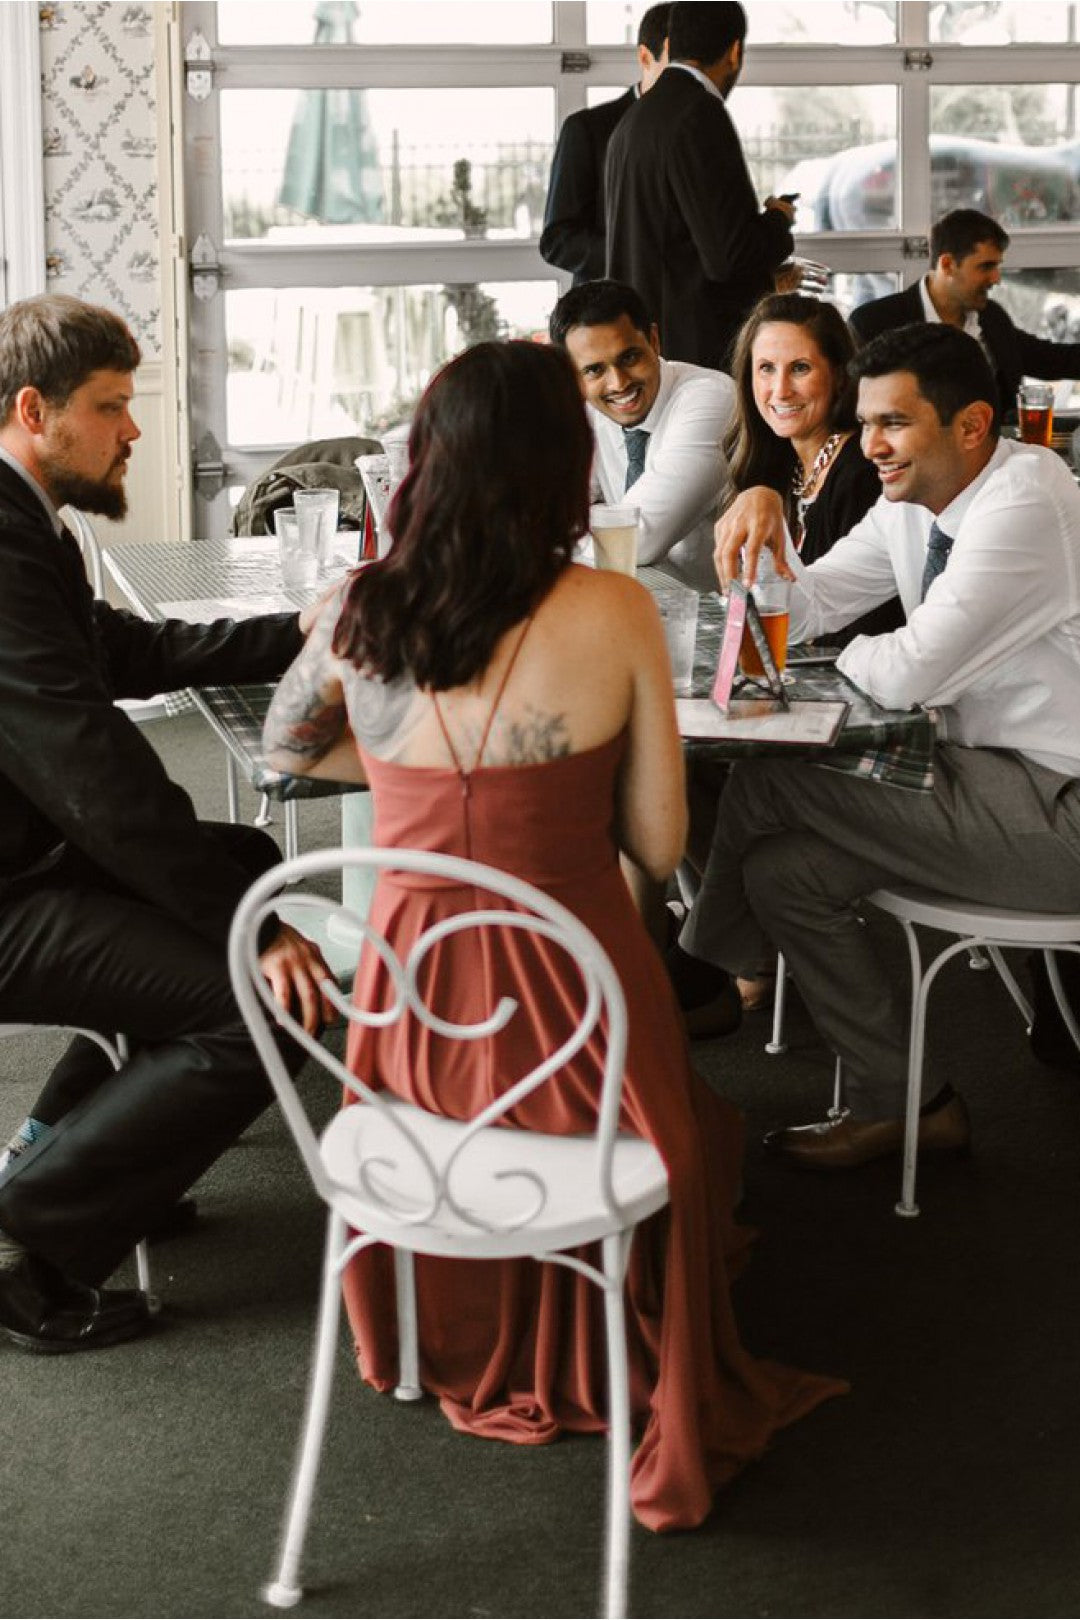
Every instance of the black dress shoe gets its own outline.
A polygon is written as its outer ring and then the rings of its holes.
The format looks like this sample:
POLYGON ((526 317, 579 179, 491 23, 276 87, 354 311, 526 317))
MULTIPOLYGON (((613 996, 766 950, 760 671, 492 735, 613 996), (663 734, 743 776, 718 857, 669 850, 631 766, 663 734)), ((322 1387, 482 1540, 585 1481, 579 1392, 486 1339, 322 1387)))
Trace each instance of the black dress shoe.
POLYGON ((112 1345, 144 1332, 151 1322, 146 1299, 139 1291, 96 1289, 71 1280, 40 1259, 27 1253, 14 1268, 0 1272, 0 1332, 19 1347, 37 1353, 57 1354, 112 1345))

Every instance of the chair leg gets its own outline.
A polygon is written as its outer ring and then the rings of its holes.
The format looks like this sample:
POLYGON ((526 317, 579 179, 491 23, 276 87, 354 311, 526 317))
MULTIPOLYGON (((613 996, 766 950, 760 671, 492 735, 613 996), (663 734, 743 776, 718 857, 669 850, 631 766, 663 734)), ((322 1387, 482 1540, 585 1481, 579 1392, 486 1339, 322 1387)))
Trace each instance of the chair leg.
POLYGON ((771 1039, 766 1043, 765 1050, 769 1055, 779 1055, 788 1049, 783 1037, 787 977, 785 957, 779 952, 777 958, 771 1039))
POLYGON ((1061 980, 1056 953, 1050 949, 1046 949, 1043 953, 1049 979, 1058 1009, 1076 1047, 1080 1052, 1080 1026, 1069 1002, 1061 980))
POLYGON ((227 816, 230 823, 236 825, 239 820, 238 787, 238 776, 236 762, 232 755, 227 753, 225 757, 226 775, 227 816))
MULTIPOLYGON (((161 1311, 161 1300, 153 1293, 153 1288, 148 1245, 145 1239, 136 1244, 135 1257, 138 1290, 144 1295, 148 1312, 154 1316, 161 1311)), ((120 1067, 130 1060, 130 1046, 126 1036, 118 1033, 115 1039, 115 1048, 120 1067)))
POLYGON ((263 1589, 263 1600, 277 1608, 293 1607, 303 1595, 298 1576, 316 1482, 332 1389, 340 1307, 341 1278, 336 1264, 344 1246, 346 1230, 344 1220, 332 1211, 328 1223, 316 1341, 301 1445, 294 1473, 276 1578, 263 1589))
POLYGON ((923 976, 918 942, 912 924, 901 918, 909 949, 912 977, 912 1011, 909 1044, 906 1111, 901 1196, 894 1211, 900 1217, 913 1218, 920 1214, 915 1195, 919 1116, 925 1036, 926 1003, 931 980, 929 973, 923 976))
POLYGON ((606 1283, 604 1291, 608 1370, 608 1470, 606 1516, 606 1548, 603 1613, 610 1620, 619 1620, 626 1614, 628 1579, 630 1517, 629 1478, 631 1448, 629 1390, 623 1293, 625 1268, 632 1232, 605 1237, 602 1246, 606 1283))
POLYGON ((416 1298, 414 1257, 411 1251, 394 1248, 395 1285, 399 1346, 399 1381, 394 1390, 394 1397, 400 1401, 414 1401, 422 1399, 423 1393, 419 1378, 418 1349, 418 1328, 416 1298))
POLYGON ((297 802, 293 800, 286 800, 284 808, 284 831, 285 853, 286 859, 295 858, 299 853, 299 829, 298 806, 297 802))
POLYGON ((1030 1030, 1034 1015, 1033 1007, 1025 996, 1011 970, 1007 964, 1000 948, 992 945, 986 947, 987 953, 1014 1002, 1020 1011, 1024 1021, 1026 1029, 1030 1030))
POLYGON ((987 956, 981 947, 972 945, 969 949, 969 968, 973 971, 986 971, 990 968, 991 964, 987 956))
POLYGON ((827 1112, 827 1117, 831 1119, 840 1118, 844 1112, 843 1095, 843 1071, 842 1060, 838 1054, 835 1059, 833 1098, 831 1106, 827 1112))
POLYGON ((273 824, 273 819, 270 796, 264 792, 260 798, 260 803, 252 824, 263 830, 273 824))

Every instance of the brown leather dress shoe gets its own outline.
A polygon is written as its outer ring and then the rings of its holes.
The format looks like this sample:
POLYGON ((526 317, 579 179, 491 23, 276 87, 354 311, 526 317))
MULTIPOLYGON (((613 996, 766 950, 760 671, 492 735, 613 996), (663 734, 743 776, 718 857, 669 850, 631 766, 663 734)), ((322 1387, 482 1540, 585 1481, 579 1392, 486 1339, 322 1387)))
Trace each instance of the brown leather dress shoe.
MULTIPOLYGON (((836 1171, 856 1168, 877 1158, 903 1152, 904 1118, 861 1121, 846 1113, 839 1117, 800 1127, 790 1127, 769 1133, 764 1139, 764 1146, 793 1165, 811 1170, 836 1171)), ((970 1150, 971 1131, 967 1109, 961 1097, 952 1093, 943 1104, 922 1115, 919 1120, 918 1145, 920 1152, 964 1154, 970 1150)))

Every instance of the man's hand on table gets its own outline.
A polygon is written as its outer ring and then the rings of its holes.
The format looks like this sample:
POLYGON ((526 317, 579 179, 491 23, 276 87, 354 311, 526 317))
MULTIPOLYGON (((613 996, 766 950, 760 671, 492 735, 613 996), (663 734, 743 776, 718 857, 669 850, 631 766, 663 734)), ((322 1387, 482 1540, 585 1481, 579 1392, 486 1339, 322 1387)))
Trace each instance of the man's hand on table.
POLYGON ((337 1011, 324 996, 320 987, 321 981, 335 977, 317 946, 289 924, 282 922, 274 941, 259 954, 259 965, 279 1005, 299 1018, 305 1030, 314 1035, 337 1016, 337 1011))
POLYGON ((783 501, 777 492, 765 486, 755 486, 740 493, 715 525, 714 563, 722 590, 741 577, 744 584, 751 585, 757 577, 757 562, 763 547, 772 553, 778 575, 785 579, 795 578, 785 557, 785 523, 783 501))

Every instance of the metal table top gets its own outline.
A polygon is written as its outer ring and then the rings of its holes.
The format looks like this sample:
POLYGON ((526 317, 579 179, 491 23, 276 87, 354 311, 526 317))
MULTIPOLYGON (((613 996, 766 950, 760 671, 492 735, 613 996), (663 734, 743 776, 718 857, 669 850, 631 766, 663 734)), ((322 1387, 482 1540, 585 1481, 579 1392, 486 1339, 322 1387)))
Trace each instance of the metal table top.
MULTIPOLYGON (((282 611, 305 606, 325 589, 325 581, 306 591, 284 590, 280 580, 275 540, 257 537, 232 540, 205 540, 184 544, 130 543, 111 545, 102 551, 105 568, 136 611, 151 620, 164 620, 163 603, 207 600, 209 617, 221 616, 212 609, 215 602, 249 603, 253 611, 282 611)), ((296 777, 272 770, 262 758, 262 729, 274 688, 270 683, 238 686, 211 686, 190 690, 193 701, 256 790, 282 800, 329 796, 362 790, 358 785, 296 777)))

